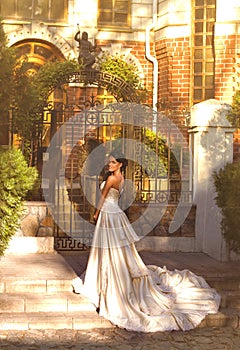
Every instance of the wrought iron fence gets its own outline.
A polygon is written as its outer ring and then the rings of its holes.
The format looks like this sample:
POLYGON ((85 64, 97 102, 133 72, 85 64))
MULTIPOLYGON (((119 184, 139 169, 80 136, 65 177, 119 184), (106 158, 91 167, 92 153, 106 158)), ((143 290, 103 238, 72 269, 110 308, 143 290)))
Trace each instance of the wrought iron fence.
POLYGON ((131 103, 114 103, 105 107, 98 104, 89 103, 88 108, 84 109, 76 105, 67 106, 60 104, 53 107, 49 105, 44 114, 43 132, 42 136, 45 141, 52 139, 52 145, 45 150, 44 157, 45 172, 43 172, 43 187, 46 200, 51 208, 56 223, 55 232, 56 250, 66 250, 83 249, 91 244, 94 226, 92 218, 99 193, 99 185, 104 174, 104 162, 107 155, 113 148, 120 148, 130 162, 125 175, 128 188, 121 200, 124 209, 132 205, 145 206, 149 204, 167 206, 165 204, 192 203, 192 194, 191 153, 187 142, 179 130, 163 112, 156 112, 147 106, 131 103))

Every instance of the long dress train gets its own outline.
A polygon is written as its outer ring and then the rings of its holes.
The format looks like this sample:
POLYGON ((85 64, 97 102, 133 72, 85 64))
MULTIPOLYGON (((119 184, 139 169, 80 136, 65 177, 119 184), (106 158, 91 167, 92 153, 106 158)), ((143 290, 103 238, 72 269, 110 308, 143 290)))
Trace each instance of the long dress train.
POLYGON ((118 190, 111 188, 104 202, 97 222, 85 276, 84 284, 79 277, 73 281, 73 287, 76 293, 80 293, 86 296, 99 310, 99 314, 121 328, 134 331, 147 332, 182 330, 189 330, 196 327, 208 313, 217 313, 220 303, 220 297, 216 291, 208 285, 204 279, 188 270, 181 271, 177 270, 169 271, 166 267, 146 266, 137 251, 134 244, 139 238, 133 229, 125 214, 118 205, 119 195, 118 190))

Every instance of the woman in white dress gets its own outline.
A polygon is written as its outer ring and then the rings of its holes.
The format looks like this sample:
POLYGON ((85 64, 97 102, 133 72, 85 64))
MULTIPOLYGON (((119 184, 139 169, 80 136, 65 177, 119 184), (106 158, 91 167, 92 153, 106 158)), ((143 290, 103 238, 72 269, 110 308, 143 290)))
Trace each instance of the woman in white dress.
POLYGON ((194 274, 190 270, 177 271, 179 270, 169 271, 166 267, 146 266, 139 255, 134 244, 139 238, 133 229, 127 217, 118 204, 119 197, 124 185, 124 178, 122 173, 128 163, 123 155, 119 155, 113 152, 109 158, 109 169, 110 175, 101 185, 101 197, 94 215, 96 226, 84 281, 81 286, 79 277, 73 281, 73 287, 76 293, 80 293, 86 296, 96 307, 99 314, 121 328, 133 331, 146 332, 181 330, 189 330, 197 326, 208 313, 217 313, 220 303, 220 297, 215 290, 211 288, 203 278, 194 274))

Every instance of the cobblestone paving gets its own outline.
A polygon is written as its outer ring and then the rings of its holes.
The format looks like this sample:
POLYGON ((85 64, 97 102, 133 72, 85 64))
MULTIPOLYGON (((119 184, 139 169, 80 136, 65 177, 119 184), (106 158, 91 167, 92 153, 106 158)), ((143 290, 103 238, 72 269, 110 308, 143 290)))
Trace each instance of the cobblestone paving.
POLYGON ((41 330, 19 331, 0 331, 0 350, 33 350, 37 349, 42 350, 92 350, 99 349, 106 350, 110 349, 123 350, 203 350, 240 350, 240 329, 227 328, 201 328, 186 332, 152 333, 144 333, 130 332, 117 328, 110 329, 98 329, 91 331, 61 330, 41 330))

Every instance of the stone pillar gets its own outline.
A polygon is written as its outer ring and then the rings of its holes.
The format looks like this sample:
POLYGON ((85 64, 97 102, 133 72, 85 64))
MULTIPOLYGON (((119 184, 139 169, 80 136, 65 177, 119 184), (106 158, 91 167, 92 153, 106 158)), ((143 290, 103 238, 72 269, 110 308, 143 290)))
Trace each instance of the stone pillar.
POLYGON ((226 246, 225 241, 222 236, 220 224, 221 218, 221 211, 214 199, 216 195, 213 179, 213 172, 217 171, 221 168, 228 162, 232 162, 233 158, 233 134, 234 130, 226 117, 231 106, 212 99, 193 105, 191 112, 190 131, 190 138, 193 148, 194 159, 193 162, 193 200, 197 207, 196 216, 196 225, 195 229, 196 239, 196 250, 203 252, 220 261, 227 261, 229 257, 226 246))

